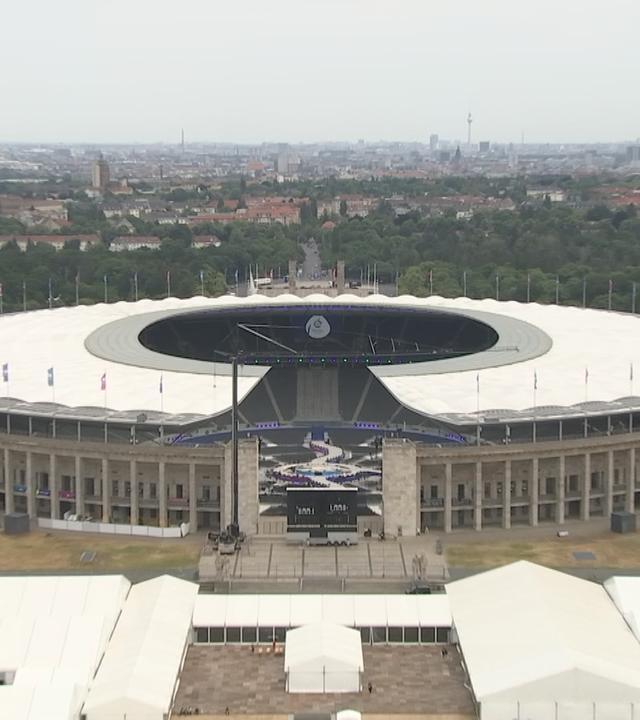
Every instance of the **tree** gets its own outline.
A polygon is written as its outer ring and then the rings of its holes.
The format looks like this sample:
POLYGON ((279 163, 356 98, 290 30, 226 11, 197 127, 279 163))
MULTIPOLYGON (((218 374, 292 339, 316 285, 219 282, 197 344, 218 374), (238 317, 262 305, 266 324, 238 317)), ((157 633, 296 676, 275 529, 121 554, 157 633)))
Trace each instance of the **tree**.
POLYGON ((347 204, 346 200, 341 200, 339 206, 339 213, 342 217, 346 217, 347 215, 347 204))

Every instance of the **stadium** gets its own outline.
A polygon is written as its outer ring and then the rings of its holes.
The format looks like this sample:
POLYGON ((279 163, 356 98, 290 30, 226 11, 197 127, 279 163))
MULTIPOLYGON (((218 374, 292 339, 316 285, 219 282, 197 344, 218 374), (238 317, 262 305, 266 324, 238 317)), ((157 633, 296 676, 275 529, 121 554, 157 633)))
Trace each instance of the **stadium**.
POLYGON ((285 535, 288 526, 284 491, 289 484, 357 488, 357 531, 409 535, 436 529, 503 527, 597 517, 637 507, 636 450, 639 441, 640 397, 634 394, 634 362, 640 353, 637 316, 577 308, 487 300, 314 294, 303 297, 286 294, 273 297, 264 296, 146 300, 21 313, 0 317, 3 380, 0 401, 0 445, 4 454, 0 502, 6 512, 27 512, 31 517, 91 519, 125 525, 164 528, 188 524, 193 529, 220 529, 235 521, 245 534, 285 535))

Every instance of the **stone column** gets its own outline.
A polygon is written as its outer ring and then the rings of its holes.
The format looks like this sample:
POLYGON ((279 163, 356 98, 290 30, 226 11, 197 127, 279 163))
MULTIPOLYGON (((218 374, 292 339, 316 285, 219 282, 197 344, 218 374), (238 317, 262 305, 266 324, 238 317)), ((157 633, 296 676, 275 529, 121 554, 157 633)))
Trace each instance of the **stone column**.
POLYGON ((445 476, 444 499, 444 531, 447 533, 451 532, 452 528, 452 486, 453 482, 452 473, 452 465, 450 461, 445 464, 445 476))
POLYGON ((587 522, 590 518, 590 507, 591 485, 591 455, 589 452, 585 452, 584 461, 584 474, 582 486, 581 518, 581 519, 587 522))
POLYGON ((614 452, 610 449, 607 453, 607 471, 605 475, 605 507, 604 509, 605 517, 610 518, 610 516, 613 511, 613 494, 614 472, 614 452))
POLYGON ((60 508, 58 487, 56 455, 52 452, 49 456, 49 479, 50 501, 50 511, 51 519, 59 519, 60 515, 60 508))
POLYGON ((5 499, 5 512, 10 513, 14 511, 14 486, 12 474, 11 457, 10 449, 6 448, 4 450, 4 477, 5 499))
POLYGON ((387 535, 394 536, 399 532, 407 536, 414 536, 420 524, 420 502, 419 479, 417 469, 416 445, 407 439, 384 439, 383 444, 383 471, 382 480, 384 515, 384 530, 387 535))
POLYGON ((129 468, 129 481, 131 490, 130 499, 130 525, 139 525, 139 499, 137 475, 137 461, 134 459, 130 459, 129 468))
POLYGON ((625 505, 628 512, 635 512, 635 489, 636 459, 635 457, 636 453, 635 448, 629 448, 629 471, 625 505))
POLYGON ((343 294, 345 290, 345 260, 338 260, 336 268, 336 282, 337 294, 343 294))
POLYGON ((35 490, 33 476, 33 456, 31 451, 26 451, 25 477, 27 492, 27 511, 31 519, 37 515, 36 509, 36 505, 35 490))
POLYGON ((111 502, 109 482, 109 460, 103 457, 102 462, 101 490, 102 492, 102 522, 106 523, 110 522, 111 508, 111 502))
POLYGON ((78 453, 75 457, 75 500, 76 514, 83 515, 85 514, 84 487, 83 476, 83 465, 81 456, 78 453))
POLYGON ((194 462, 190 462, 188 468, 188 483, 189 505, 189 517, 190 531, 194 533, 197 529, 197 499, 196 476, 196 466, 194 462))
POLYGON ((563 453, 558 459, 558 477, 556 485, 556 495, 557 499, 556 506, 556 522, 559 524, 563 524, 565 520, 565 457, 563 453))
POLYGON ((503 490, 503 526, 506 530, 511 528, 511 472, 512 468, 510 458, 505 461, 504 483, 503 490))
POLYGON ((532 469, 529 490, 529 522, 530 526, 534 527, 538 526, 539 518, 539 459, 535 456, 532 460, 532 469))
POLYGON ((296 281, 297 265, 296 260, 288 260, 288 286, 290 291, 295 292, 296 285, 296 281))
POLYGON ((159 527, 167 527, 168 520, 167 507, 167 489, 165 469, 165 461, 159 461, 158 468, 158 487, 159 509, 159 527))
MULTIPOLYGON (((238 457, 238 522, 240 530, 248 535, 257 535, 259 510, 258 501, 258 450, 257 439, 252 438, 240 441, 238 457)), ((418 525, 414 524, 413 533, 418 525)))
POLYGON ((474 494, 474 529, 479 532, 482 528, 482 502, 483 498, 482 477, 482 462, 478 461, 475 465, 474 494))

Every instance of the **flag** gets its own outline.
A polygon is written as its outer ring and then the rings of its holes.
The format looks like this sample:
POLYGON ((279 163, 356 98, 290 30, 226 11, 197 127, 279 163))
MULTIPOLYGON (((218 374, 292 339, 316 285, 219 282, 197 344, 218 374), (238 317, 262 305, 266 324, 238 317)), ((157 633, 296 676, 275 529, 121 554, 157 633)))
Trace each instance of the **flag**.
POLYGON ((534 390, 537 390, 537 373, 534 369, 534 379, 533 386, 534 390))
POLYGON ((199 278, 201 283, 203 282, 204 278, 204 274, 203 270, 200 270, 199 273, 199 278))
POLYGON ((0 284, 0 298, 4 297, 3 296, 3 286, 1 282, 0 284))
POLYGON ((235 280, 236 286, 238 283, 239 273, 238 268, 236 268, 235 273, 235 280))
POLYGON ((611 279, 609 279, 608 284, 608 288, 610 294, 613 290, 613 280, 611 279))
POLYGON ((9 381, 9 367, 8 363, 4 363, 2 366, 2 378, 4 383, 8 383, 9 381))
POLYGON ((53 387, 54 385, 54 368, 52 367, 47 369, 47 383, 49 387, 53 387))
POLYGON ((480 380, 479 373, 477 373, 476 380, 477 390, 479 393, 480 385, 480 380))
POLYGON ((106 373, 107 372, 103 373, 100 379, 100 387, 101 391, 106 391, 107 385, 107 377, 106 373))
POLYGON ((163 377, 161 374, 159 382, 159 393, 162 394, 163 394, 163 377))
POLYGON ((589 383, 588 382, 589 377, 589 373, 588 368, 585 368, 585 384, 589 383))
POLYGON ((633 363, 631 363, 630 366, 630 381, 633 381, 633 363))

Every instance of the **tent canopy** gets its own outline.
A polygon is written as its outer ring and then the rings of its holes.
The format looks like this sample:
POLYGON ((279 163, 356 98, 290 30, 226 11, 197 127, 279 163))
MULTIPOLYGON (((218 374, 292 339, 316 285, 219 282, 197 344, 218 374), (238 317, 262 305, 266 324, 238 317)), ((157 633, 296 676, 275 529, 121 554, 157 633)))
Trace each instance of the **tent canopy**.
POLYGON ((451 583, 447 587, 456 629, 476 698, 480 701, 501 694, 554 697, 557 701, 587 698, 598 701, 624 693, 628 701, 640 700, 640 646, 602 587, 594 583, 524 561, 520 561, 506 566, 451 583), (573 678, 570 683, 557 683, 562 676, 573 678))
POLYGON ((289 631, 286 638, 284 667, 288 678, 288 688, 290 692, 358 692, 360 688, 360 676, 364 669, 361 639, 358 631, 327 622, 320 622, 289 631))

